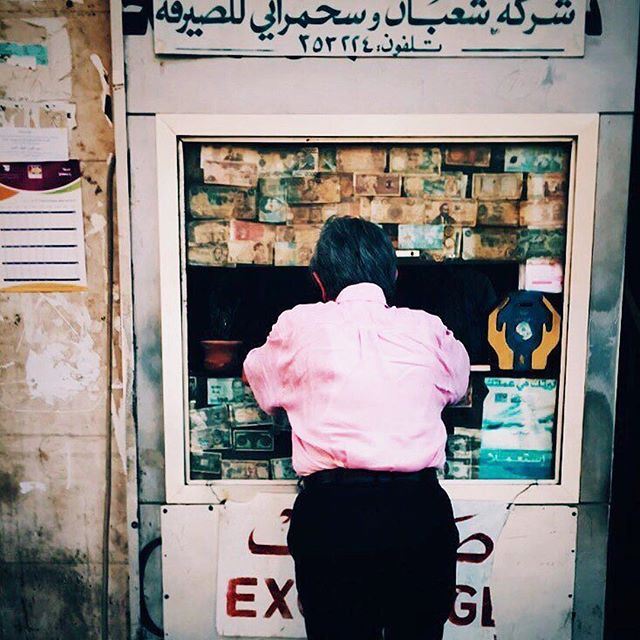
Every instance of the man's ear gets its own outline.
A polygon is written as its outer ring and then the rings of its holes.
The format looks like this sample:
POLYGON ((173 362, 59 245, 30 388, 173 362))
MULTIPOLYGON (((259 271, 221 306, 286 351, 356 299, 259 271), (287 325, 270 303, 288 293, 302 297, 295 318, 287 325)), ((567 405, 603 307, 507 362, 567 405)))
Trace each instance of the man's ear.
POLYGON ((314 271, 313 270, 312 275, 316 283, 320 289, 323 303, 327 301, 327 297, 326 290, 318 274, 314 271))

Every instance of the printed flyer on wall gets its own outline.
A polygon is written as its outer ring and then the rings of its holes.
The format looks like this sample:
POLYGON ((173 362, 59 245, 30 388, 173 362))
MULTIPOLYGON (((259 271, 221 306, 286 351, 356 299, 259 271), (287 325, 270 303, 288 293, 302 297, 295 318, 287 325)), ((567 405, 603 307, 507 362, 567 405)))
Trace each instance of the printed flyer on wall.
POLYGON ((548 479, 553 477, 553 433, 557 386, 557 381, 550 379, 536 379, 489 377, 484 380, 489 392, 484 402, 479 473, 481 479, 548 479))
POLYGON ((0 290, 17 292, 38 291, 74 291, 86 289, 86 271, 82 207, 80 162, 72 160, 63 162, 21 163, 0 163, 0 290))

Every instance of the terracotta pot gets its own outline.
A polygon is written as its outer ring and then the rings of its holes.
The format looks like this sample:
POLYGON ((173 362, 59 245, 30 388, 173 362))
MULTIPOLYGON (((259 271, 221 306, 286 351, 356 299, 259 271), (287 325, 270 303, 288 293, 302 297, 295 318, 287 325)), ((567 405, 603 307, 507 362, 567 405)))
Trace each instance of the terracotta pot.
POLYGON ((226 371, 235 367, 238 363, 240 349, 242 345, 242 341, 223 340, 202 340, 201 344, 204 351, 204 365, 206 369, 219 372, 226 371))

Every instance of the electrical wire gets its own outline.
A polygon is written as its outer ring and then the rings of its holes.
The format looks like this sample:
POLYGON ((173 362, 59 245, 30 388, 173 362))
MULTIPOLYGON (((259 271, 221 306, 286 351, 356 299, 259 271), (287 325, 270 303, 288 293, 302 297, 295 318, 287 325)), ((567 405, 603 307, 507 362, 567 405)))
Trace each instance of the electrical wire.
POLYGON ((113 297, 114 275, 114 198, 115 156, 111 155, 108 164, 106 187, 106 210, 107 262, 107 296, 106 331, 108 339, 108 353, 106 411, 107 430, 105 448, 105 489, 102 534, 102 569, 101 592, 101 640, 109 640, 109 607, 110 533, 112 486, 112 390, 114 360, 113 355, 113 297))

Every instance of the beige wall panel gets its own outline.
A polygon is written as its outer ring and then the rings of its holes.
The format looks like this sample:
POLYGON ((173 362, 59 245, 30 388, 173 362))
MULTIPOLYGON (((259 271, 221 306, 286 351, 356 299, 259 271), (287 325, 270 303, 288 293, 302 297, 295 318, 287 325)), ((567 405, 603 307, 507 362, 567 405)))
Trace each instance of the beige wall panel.
MULTIPOLYGON (((104 499, 104 479, 105 439, 95 437, 20 436, 4 437, 0 455, 0 556, 5 562, 60 562, 99 563, 102 552, 101 527, 104 499)), ((112 492, 113 523, 117 526, 111 528, 110 560, 114 563, 126 563, 126 538, 117 524, 125 519, 124 491, 118 488, 112 492)), ((115 478, 123 485, 121 465, 114 459, 115 478)))

